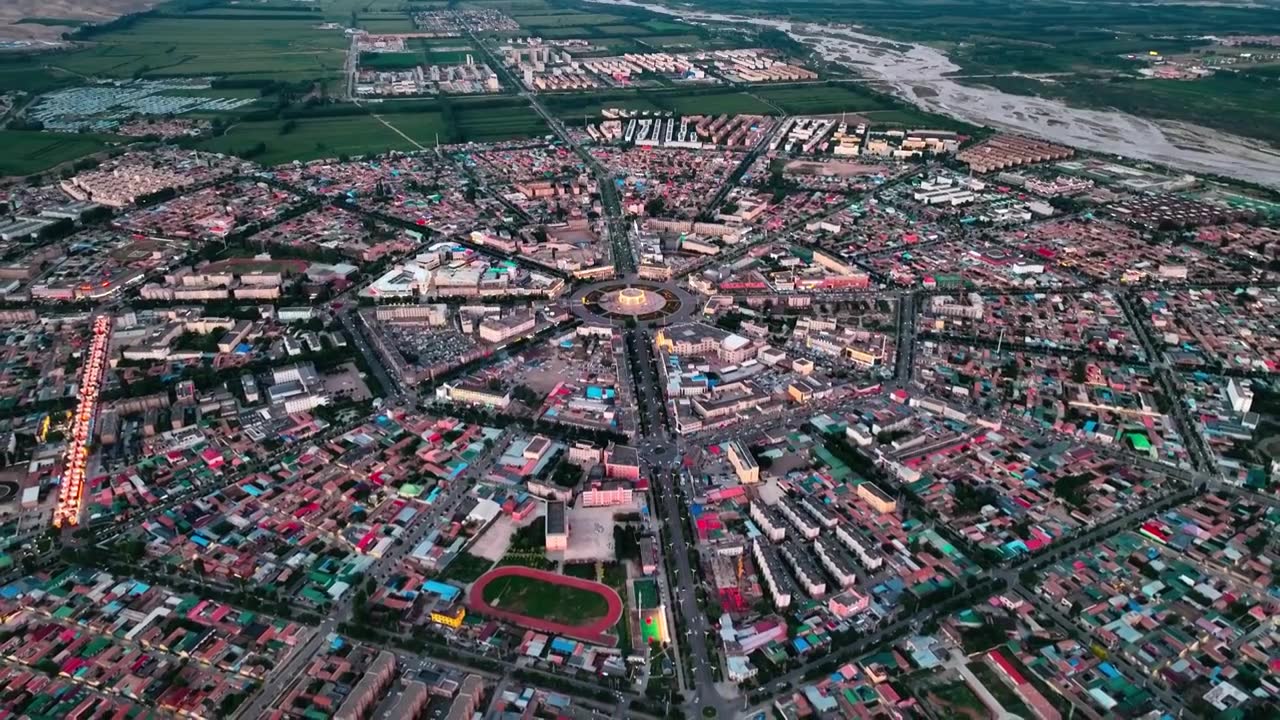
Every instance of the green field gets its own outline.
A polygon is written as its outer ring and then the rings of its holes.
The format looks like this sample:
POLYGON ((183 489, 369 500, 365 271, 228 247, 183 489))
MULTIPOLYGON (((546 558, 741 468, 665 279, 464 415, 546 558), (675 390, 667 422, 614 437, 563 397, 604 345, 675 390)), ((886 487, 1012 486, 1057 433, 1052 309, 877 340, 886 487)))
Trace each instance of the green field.
POLYGON ((425 58, 417 53, 409 52, 364 52, 360 54, 359 63, 360 67, 381 70, 388 70, 411 69, 421 64, 425 64, 425 58))
POLYGON ((199 97, 216 98, 261 98, 260 90, 253 88, 212 88, 177 89, 164 91, 162 95, 169 96, 199 97))
POLYGON ((630 25, 621 24, 617 25, 604 25, 596 26, 596 34, 600 36, 607 36, 634 37, 647 35, 648 31, 644 28, 636 25, 630 25))
POLYGON ((538 579, 514 576, 496 578, 484 587, 483 600, 496 608, 519 613, 532 617, 568 624, 580 624, 603 617, 608 613, 608 603, 597 593, 545 582, 538 579))
POLYGON ((651 20, 643 23, 644 26, 657 33, 678 32, 682 32, 689 29, 689 25, 682 23, 665 20, 651 20))
POLYGON ((682 115, 705 114, 717 115, 722 114, 774 114, 773 108, 744 92, 736 93, 710 94, 676 94, 655 96, 653 101, 665 108, 682 115))
POLYGON ((960 121, 912 108, 866 112, 858 114, 877 125, 889 125, 906 129, 927 129, 961 131, 973 131, 974 127, 960 121))
POLYGON ((1280 146, 1280 82, 1240 77, 1220 73, 1198 81, 1117 79, 1108 81, 1094 80, 1062 80, 1050 84, 1027 78, 994 78, 977 81, 1009 92, 1056 98, 1073 105, 1088 107, 1109 107, 1142 116, 1186 121, 1264 140, 1280 146))
POLYGON ((694 47, 704 47, 708 46, 704 39, 696 35, 690 34, 680 34, 678 35, 661 35, 645 37, 644 42, 650 46, 663 47, 689 46, 694 47))
POLYGON ((82 80, 76 75, 55 69, 45 67, 45 59, 55 56, 45 55, 43 56, 14 56, 7 58, 0 56, 0 91, 19 91, 33 93, 39 93, 79 84, 82 80))
POLYGON ((416 27, 410 18, 406 14, 398 16, 360 16, 357 20, 358 27, 371 33, 380 34, 386 34, 407 33, 415 31, 416 27))
MULTIPOLYGON (((286 121, 247 122, 235 124, 225 135, 204 141, 199 147, 203 150, 247 156, 265 165, 275 165, 300 160, 380 153, 388 151, 414 151, 418 149, 414 144, 371 116, 299 119, 288 134, 281 134, 286 121), (254 153, 259 143, 265 146, 265 151, 254 153)), ((421 145, 431 147, 438 132, 442 138, 447 136, 447 129, 440 113, 398 113, 386 116, 387 121, 421 145)))
POLYGON ((486 142, 542 136, 548 134, 550 130, 540 116, 530 106, 483 107, 469 108, 464 104, 458 103, 454 112, 459 140, 467 142, 486 142))
MULTIPOLYGON (((570 105, 564 105, 554 109, 555 116, 571 121, 576 120, 580 123, 584 116, 591 122, 598 120, 602 109, 606 108, 618 108, 642 111, 658 111, 662 109, 650 101, 641 98, 625 99, 613 101, 607 100, 600 100, 590 97, 580 96, 572 99, 584 101, 580 103, 574 103, 570 105)), ((554 98, 544 98, 544 103, 554 102, 554 98)))
POLYGON ((429 64, 438 65, 461 65, 466 63, 467 56, 471 55, 474 61, 478 61, 482 59, 475 50, 458 50, 454 51, 444 50, 431 51, 427 56, 429 64))
POLYGON ((514 19, 524 27, 529 28, 562 27, 600 25, 605 25, 623 22, 624 18, 620 16, 600 13, 591 13, 564 12, 560 13, 537 15, 513 15, 514 19))
POLYGON ((574 26, 568 27, 556 27, 540 28, 537 33, 543 37, 553 39, 576 38, 583 38, 592 36, 594 34, 591 28, 574 26))
POLYGON ((888 99, 862 91, 856 87, 844 86, 830 86, 819 84, 785 87, 765 87, 753 88, 753 94, 779 106, 789 114, 824 114, 842 112, 854 112, 890 109, 893 105, 888 99))
POLYGON ((295 20, 255 20, 209 16, 194 17, 146 17, 127 27, 95 34, 90 38, 94 44, 83 49, 43 56, 47 64, 79 74, 109 77, 231 75, 267 75, 286 79, 317 78, 339 74, 342 70, 347 42, 339 30, 318 30, 305 16, 295 20))
POLYGON ((89 155, 104 149, 107 138, 93 135, 0 130, 0 147, 4 148, 4 152, 0 152, 0 176, 25 176, 44 171, 56 165, 89 155))

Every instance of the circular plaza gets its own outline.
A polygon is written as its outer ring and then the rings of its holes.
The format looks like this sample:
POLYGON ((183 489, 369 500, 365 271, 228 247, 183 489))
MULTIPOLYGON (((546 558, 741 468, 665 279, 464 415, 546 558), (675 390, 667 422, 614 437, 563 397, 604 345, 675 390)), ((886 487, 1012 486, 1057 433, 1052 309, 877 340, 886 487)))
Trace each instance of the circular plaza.
POLYGON ((649 321, 665 319, 680 312, 685 303, 682 292, 673 286, 665 286, 643 282, 629 282, 613 281, 585 287, 575 294, 573 305, 593 316, 617 320, 633 319, 637 321, 649 321))

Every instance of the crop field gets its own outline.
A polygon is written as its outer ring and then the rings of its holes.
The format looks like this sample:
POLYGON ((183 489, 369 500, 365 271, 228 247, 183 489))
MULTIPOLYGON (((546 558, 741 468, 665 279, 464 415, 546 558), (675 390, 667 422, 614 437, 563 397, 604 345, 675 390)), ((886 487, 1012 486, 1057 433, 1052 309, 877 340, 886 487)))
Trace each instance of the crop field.
POLYGON ((413 32, 416 28, 412 20, 405 13, 398 16, 393 15, 373 16, 358 16, 357 21, 358 27, 374 34, 388 34, 413 32))
MULTIPOLYGON (((291 130, 285 132, 287 121, 248 122, 236 124, 223 135, 203 142, 200 149, 249 157, 265 165, 275 165, 294 161, 391 151, 413 151, 419 148, 371 115, 343 117, 298 119, 291 130)), ((446 127, 440 113, 399 113, 386 117, 395 127, 424 146, 432 144, 437 133, 445 137, 446 127)))
POLYGON ((841 112, 855 112, 890 109, 891 104, 881 97, 861 91, 855 87, 812 84, 810 85, 786 87, 763 87, 753 88, 753 93, 781 107, 789 114, 821 114, 841 112))
POLYGON ((360 54, 359 63, 361 68, 381 70, 410 69, 424 63, 426 58, 418 53, 406 52, 364 52, 360 54))
POLYGON ((0 63, 0 91, 20 91, 34 93, 44 92, 76 84, 81 80, 71 73, 44 67, 45 57, 28 58, 14 57, 0 63))
POLYGON ((702 38, 696 35, 690 34, 679 34, 675 35, 657 35, 644 38, 645 43, 649 45, 666 48, 673 47, 692 47, 697 48, 710 47, 714 45, 713 43, 708 43, 702 38))
POLYGON ((519 15, 513 14, 513 18, 524 27, 532 29, 538 29, 548 27, 565 27, 615 24, 625 20, 621 16, 598 13, 563 12, 539 15, 519 15))
POLYGON ((775 114, 774 110, 766 104, 744 92, 709 94, 671 94, 655 95, 653 101, 662 107, 682 115, 705 114, 717 115, 722 114, 775 114))
MULTIPOLYGON (((484 142, 542 136, 550 132, 544 120, 529 106, 487 107, 469 108, 460 103, 455 110, 456 131, 460 140, 466 142, 484 142)), ((396 119, 388 118, 394 123, 396 119)))
POLYGON ((347 41, 339 31, 316 29, 315 19, 303 17, 296 20, 256 20, 219 17, 147 17, 123 28, 103 32, 92 37, 94 45, 83 50, 47 55, 47 63, 74 73, 112 77, 229 75, 262 74, 289 79, 318 78, 341 73, 347 41))
POLYGON ((24 176, 44 171, 59 164, 77 159, 102 150, 105 146, 104 138, 92 135, 0 130, 0 147, 5 148, 0 154, 0 176, 24 176))
POLYGON ((479 61, 482 57, 474 50, 432 50, 427 55, 428 64, 439 65, 456 65, 465 64, 467 55, 471 55, 473 59, 479 61))
POLYGON ((965 124, 940 115, 936 115, 912 108, 872 111, 857 114, 878 125, 890 125, 907 129, 965 130, 969 128, 965 124))
POLYGON ((554 113, 558 117, 562 118, 571 123, 576 120, 580 123, 584 116, 590 121, 597 121, 603 108, 618 108, 641 111, 659 111, 663 109, 644 98, 632 98, 613 100, 600 99, 585 96, 576 98, 563 98, 576 101, 563 104, 553 108, 551 104, 560 98, 543 97, 543 101, 554 113))

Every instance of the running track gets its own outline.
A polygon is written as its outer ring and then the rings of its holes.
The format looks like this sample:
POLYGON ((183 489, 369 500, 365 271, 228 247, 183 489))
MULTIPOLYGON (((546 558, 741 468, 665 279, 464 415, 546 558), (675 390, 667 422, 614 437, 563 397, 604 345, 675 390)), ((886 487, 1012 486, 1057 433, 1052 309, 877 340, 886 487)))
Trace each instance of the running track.
POLYGON ((615 590, 604 584, 522 566, 504 566, 489 571, 476 580, 469 590, 467 605, 473 611, 537 631, 567 636, 593 644, 611 646, 616 645, 617 639, 610 633, 622 615, 623 607, 621 599, 615 590), (567 625, 496 608, 484 602, 484 590, 490 582, 501 577, 517 576, 539 580, 556 585, 570 587, 595 593, 605 598, 609 610, 604 617, 581 625, 567 625))

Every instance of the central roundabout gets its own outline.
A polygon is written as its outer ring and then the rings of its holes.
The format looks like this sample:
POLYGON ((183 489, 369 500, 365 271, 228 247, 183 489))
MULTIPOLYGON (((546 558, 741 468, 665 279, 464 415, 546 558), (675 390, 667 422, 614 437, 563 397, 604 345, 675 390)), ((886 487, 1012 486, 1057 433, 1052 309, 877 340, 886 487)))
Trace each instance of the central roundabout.
POLYGON ((596 317, 617 320, 653 321, 665 319, 680 313, 691 300, 684 292, 673 286, 666 286, 638 281, 610 281, 584 288, 575 294, 574 306, 596 317))

